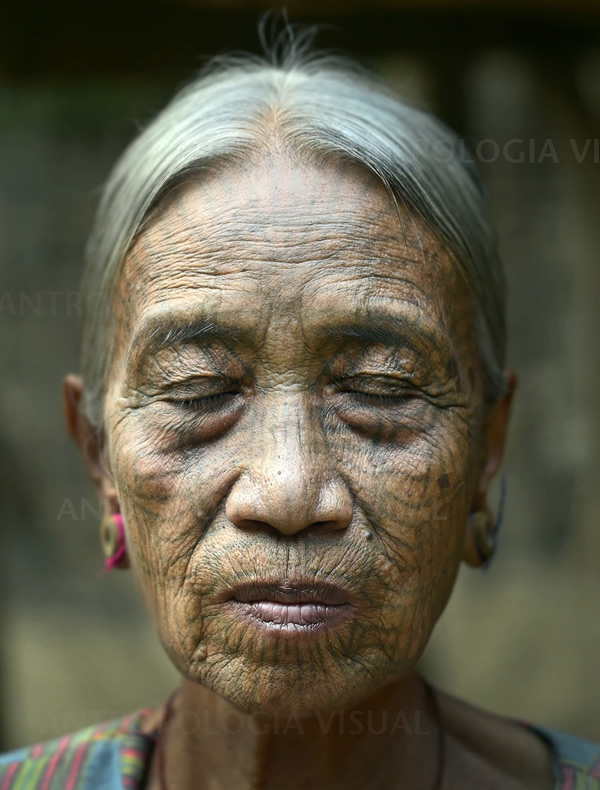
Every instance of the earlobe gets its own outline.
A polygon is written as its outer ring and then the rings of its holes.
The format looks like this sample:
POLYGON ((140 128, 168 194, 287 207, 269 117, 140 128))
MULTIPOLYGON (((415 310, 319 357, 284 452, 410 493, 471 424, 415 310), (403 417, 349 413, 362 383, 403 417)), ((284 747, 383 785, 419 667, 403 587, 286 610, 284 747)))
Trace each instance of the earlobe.
POLYGON ((463 559, 467 564, 473 567, 479 567, 490 561, 495 551, 494 526, 494 520, 489 508, 472 512, 469 516, 465 537, 463 559))

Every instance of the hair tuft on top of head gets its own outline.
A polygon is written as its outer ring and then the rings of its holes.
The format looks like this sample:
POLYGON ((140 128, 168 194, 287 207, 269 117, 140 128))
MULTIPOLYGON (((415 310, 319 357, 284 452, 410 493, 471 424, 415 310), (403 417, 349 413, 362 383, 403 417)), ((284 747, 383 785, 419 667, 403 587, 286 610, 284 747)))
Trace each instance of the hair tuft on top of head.
POLYGON ((258 34, 265 58, 271 66, 284 70, 289 70, 299 63, 304 64, 314 55, 314 43, 319 30, 318 26, 302 26, 290 23, 285 8, 281 13, 273 12, 265 12, 260 19, 258 25, 258 34))
POLYGON ((320 32, 326 29, 336 29, 331 25, 320 24, 310 25, 290 22, 286 10, 277 11, 266 11, 260 17, 257 26, 257 31, 262 53, 256 53, 243 50, 214 55, 209 58, 190 82, 191 87, 195 86, 206 78, 215 79, 221 76, 230 76, 236 71, 244 72, 269 70, 281 72, 288 72, 300 71, 307 75, 324 70, 348 74, 355 74, 365 81, 373 80, 380 90, 386 90, 386 86, 374 80, 371 72, 344 51, 336 49, 316 48, 315 41, 320 32))

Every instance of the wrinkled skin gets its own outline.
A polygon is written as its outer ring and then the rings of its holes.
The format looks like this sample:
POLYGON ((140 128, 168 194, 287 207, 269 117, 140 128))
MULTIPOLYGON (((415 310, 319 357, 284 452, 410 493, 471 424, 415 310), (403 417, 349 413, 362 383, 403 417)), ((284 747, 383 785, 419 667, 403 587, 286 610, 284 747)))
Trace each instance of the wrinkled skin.
POLYGON ((232 184, 225 178, 189 187, 167 206, 129 255, 119 299, 129 322, 120 335, 105 411, 109 461, 125 520, 137 579, 156 620, 165 647, 183 674, 214 689, 246 711, 281 709, 282 699, 294 710, 347 705, 414 665, 449 595, 461 555, 464 528, 475 486, 482 427, 482 386, 468 297, 451 261, 409 221, 404 242, 393 203, 385 191, 362 174, 353 174, 351 198, 339 203, 349 176, 300 169, 278 184, 279 164, 259 193, 253 168, 232 184), (354 621, 333 634, 329 644, 269 646, 222 616, 216 599, 223 590, 250 577, 300 575, 339 581, 353 592, 358 604, 354 621), (244 331, 240 342, 194 342, 148 347, 147 334, 175 320, 206 319, 244 331), (371 328, 381 314, 406 326, 406 344, 394 347, 348 338, 323 340, 327 329, 350 323, 371 328), (192 406, 185 400, 228 393, 222 402, 192 406), (396 399, 380 404, 378 394, 396 399))
MULTIPOLYGON (((87 430, 87 462, 108 511, 122 509, 132 570, 166 649, 183 676, 188 702, 202 694, 245 715, 287 714, 309 718, 316 711, 340 711, 381 697, 386 687, 399 689, 399 704, 423 704, 415 689, 415 666, 448 599, 461 561, 479 563, 467 525, 469 510, 483 507, 490 479, 500 465, 511 391, 490 410, 484 406, 483 379, 469 293, 450 256, 424 224, 397 208, 375 177, 345 163, 309 166, 282 154, 188 182, 164 200, 129 252, 115 293, 116 340, 106 395, 103 443, 94 446, 84 417, 71 415, 71 429, 80 441, 87 430), (240 624, 221 604, 232 585, 258 577, 293 579, 301 576, 341 583, 355 607, 353 619, 318 639, 270 639, 240 624)), ((430 763, 408 775, 432 782, 432 738, 412 744, 430 763)), ((67 383, 68 398, 76 402, 78 382, 67 383)), ((239 786, 268 786, 255 779, 239 786)))

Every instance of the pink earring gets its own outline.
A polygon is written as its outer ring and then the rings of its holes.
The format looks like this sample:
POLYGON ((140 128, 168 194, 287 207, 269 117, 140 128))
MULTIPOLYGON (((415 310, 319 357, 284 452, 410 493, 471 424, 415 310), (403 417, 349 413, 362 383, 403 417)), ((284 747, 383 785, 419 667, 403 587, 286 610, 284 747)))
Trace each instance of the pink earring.
POLYGON ((126 548, 124 523, 122 515, 119 512, 109 517, 104 519, 101 525, 101 541, 103 550, 105 557, 105 571, 109 571, 117 568, 120 569, 129 567, 126 548))

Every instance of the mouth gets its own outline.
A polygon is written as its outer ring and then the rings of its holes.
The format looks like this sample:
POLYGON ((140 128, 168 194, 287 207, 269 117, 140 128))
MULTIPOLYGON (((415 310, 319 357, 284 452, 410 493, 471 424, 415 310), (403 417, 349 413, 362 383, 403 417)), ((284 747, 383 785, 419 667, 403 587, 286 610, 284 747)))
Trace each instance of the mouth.
POLYGON ((231 608, 236 617, 248 625, 254 625, 277 634, 289 634, 293 636, 318 632, 339 626, 349 620, 353 615, 356 607, 353 601, 353 596, 335 584, 311 580, 291 581, 256 581, 240 585, 228 591, 224 600, 231 608))

